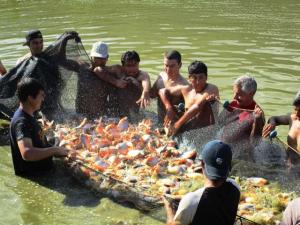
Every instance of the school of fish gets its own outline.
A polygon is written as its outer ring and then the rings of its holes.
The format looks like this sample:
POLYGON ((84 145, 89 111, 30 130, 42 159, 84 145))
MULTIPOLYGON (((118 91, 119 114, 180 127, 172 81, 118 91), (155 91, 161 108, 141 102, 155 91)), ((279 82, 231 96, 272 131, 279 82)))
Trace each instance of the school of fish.
MULTIPOLYGON (((196 150, 188 149, 178 149, 177 143, 165 135, 161 134, 160 129, 153 129, 151 120, 146 119, 135 125, 128 122, 127 118, 118 119, 101 119, 93 121, 85 119, 77 126, 64 124, 58 124, 54 129, 52 123, 43 122, 45 133, 54 135, 59 141, 59 145, 76 151, 76 155, 65 159, 65 164, 76 178, 100 194, 109 196, 120 202, 129 202, 139 209, 147 211, 163 205, 162 196, 167 193, 168 198, 175 203, 185 194, 203 186, 204 182, 201 165, 196 150)), ((261 224, 277 224, 288 202, 296 197, 296 193, 282 193, 278 185, 269 183, 267 179, 255 177, 247 178, 234 177, 241 187, 242 194, 238 211, 239 215, 261 224)))

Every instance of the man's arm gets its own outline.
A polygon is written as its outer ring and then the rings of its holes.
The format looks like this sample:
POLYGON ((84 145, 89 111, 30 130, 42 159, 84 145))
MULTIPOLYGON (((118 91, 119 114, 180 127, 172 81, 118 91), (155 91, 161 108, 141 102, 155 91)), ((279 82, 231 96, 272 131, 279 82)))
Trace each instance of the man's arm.
POLYGON ((159 89, 166 87, 164 85, 164 83, 162 77, 159 75, 157 79, 155 81, 150 90, 150 98, 155 98, 159 96, 158 93, 159 89))
POLYGON ((169 124, 174 122, 176 115, 175 110, 174 112, 174 107, 170 101, 169 100, 170 96, 172 95, 177 96, 182 95, 182 89, 186 88, 186 86, 179 85, 177 86, 168 88, 164 88, 160 89, 158 93, 161 100, 165 107, 166 111, 166 115, 164 121, 164 126, 168 126, 169 124))
POLYGON ((169 202, 163 197, 164 204, 167 218, 166 225, 179 225, 179 223, 175 221, 174 222, 174 217, 175 215, 171 206, 169 202))
POLYGON ((19 148, 23 159, 26 161, 36 161, 40 160, 53 156, 67 156, 70 151, 68 149, 60 147, 56 147, 40 148, 34 147, 30 138, 25 138, 26 137, 23 138, 17 142, 19 148))
MULTIPOLYGON (((75 31, 67 31, 60 37, 63 38, 59 46, 59 51, 57 55, 59 61, 60 60, 66 60, 66 49, 67 43, 70 39, 74 39, 77 43, 81 42, 80 38, 77 32, 75 31)), ((46 48, 45 53, 47 50, 46 48)))
MULTIPOLYGON (((101 79, 119 88, 125 88, 127 85, 129 83, 122 78, 115 78, 117 77, 113 75, 116 74, 117 74, 118 70, 117 68, 113 68, 109 67, 107 68, 96 67, 93 71, 95 75, 99 77, 101 79)), ((114 67, 116 67, 115 65, 114 67)))
POLYGON ((171 128, 171 135, 173 135, 177 133, 177 132, 185 123, 191 119, 196 115, 202 110, 204 105, 208 102, 213 100, 217 97, 214 95, 209 95, 209 93, 206 93, 196 100, 196 101, 179 119, 174 125, 172 130, 171 128))
POLYGON ((289 125, 291 120, 290 118, 291 114, 290 113, 286 115, 276 116, 270 117, 266 125, 264 126, 262 135, 263 137, 267 137, 271 131, 275 130, 275 127, 279 125, 289 125))
POLYGON ((251 135, 250 135, 251 137, 258 136, 262 136, 264 124, 265 124, 265 119, 263 110, 259 107, 261 106, 256 105, 254 111, 254 122, 252 128, 251 135))
POLYGON ((144 72, 141 71, 139 77, 138 75, 137 80, 141 82, 142 86, 143 89, 142 94, 140 98, 136 103, 140 105, 140 107, 144 108, 150 104, 150 90, 151 86, 150 75, 149 77, 148 73, 144 72))

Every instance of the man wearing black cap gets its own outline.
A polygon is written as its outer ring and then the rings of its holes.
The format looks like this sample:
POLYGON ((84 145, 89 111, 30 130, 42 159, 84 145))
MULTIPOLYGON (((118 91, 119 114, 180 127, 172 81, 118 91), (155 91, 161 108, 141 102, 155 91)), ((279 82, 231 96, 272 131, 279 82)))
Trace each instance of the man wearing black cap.
POLYGON ((214 140, 207 143, 201 153, 201 160, 202 170, 205 180, 205 184, 203 188, 201 188, 194 192, 189 193, 182 198, 175 214, 175 216, 168 201, 164 199, 167 216, 167 225, 173 225, 177 224, 184 225, 194 225, 198 224, 205 225, 232 225, 234 224, 240 197, 240 190, 238 185, 232 179, 228 179, 229 172, 231 168, 232 153, 230 146, 218 140, 214 140))
POLYGON ((32 56, 37 56, 41 54, 43 50, 43 38, 42 33, 38 30, 29 30, 26 36, 26 42, 22 45, 24 46, 28 46, 31 52, 18 59, 17 64, 18 64, 31 57, 32 56))

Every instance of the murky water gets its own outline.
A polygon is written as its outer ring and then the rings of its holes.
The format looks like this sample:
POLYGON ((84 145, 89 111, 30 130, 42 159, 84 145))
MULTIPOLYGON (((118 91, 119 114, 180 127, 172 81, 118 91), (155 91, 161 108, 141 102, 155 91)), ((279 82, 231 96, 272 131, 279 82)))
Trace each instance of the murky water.
MULTIPOLYGON (((292 109, 291 102, 295 94, 299 89, 300 73, 300 2, 296 0, 278 1, 280 0, 252 1, 220 1, 140 0, 110 1, 106 0, 40 1, 18 1, 0 0, 0 59, 7 68, 12 68, 18 58, 28 51, 22 45, 25 33, 28 29, 38 28, 43 32, 46 46, 51 43, 66 30, 76 30, 82 38, 83 43, 89 51, 93 42, 100 40, 106 41, 110 47, 110 64, 119 63, 121 54, 127 50, 135 49, 141 56, 141 69, 150 72, 152 81, 162 69, 162 57, 165 50, 175 48, 182 53, 183 59, 182 74, 186 77, 188 64, 195 59, 202 60, 208 65, 210 82, 219 86, 222 101, 232 97, 232 82, 239 76, 246 73, 252 74, 258 82, 257 102, 262 106, 267 116, 287 113, 292 109)), ((28 181, 13 175, 10 151, 8 147, 0 147, 0 210, 0 224, 160 224, 164 224, 163 211, 149 215, 115 203, 106 198, 97 197, 88 190, 81 186, 66 174, 61 171, 50 185, 28 181)), ((279 128, 280 137, 284 140, 288 128, 279 128)))

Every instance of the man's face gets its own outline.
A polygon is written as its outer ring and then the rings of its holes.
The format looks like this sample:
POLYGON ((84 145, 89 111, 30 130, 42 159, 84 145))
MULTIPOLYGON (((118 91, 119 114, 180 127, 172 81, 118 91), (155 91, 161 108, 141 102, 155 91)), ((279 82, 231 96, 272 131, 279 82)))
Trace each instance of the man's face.
POLYGON ((190 83, 196 91, 196 92, 200 92, 205 88, 207 79, 207 75, 203 73, 199 73, 201 74, 190 74, 189 77, 189 81, 190 83))
POLYGON ((164 69, 168 76, 171 77, 177 77, 175 76, 179 75, 179 71, 181 67, 181 62, 179 65, 177 61, 178 60, 172 59, 170 60, 166 58, 164 58, 164 69))
POLYGON ((130 61, 125 61, 123 65, 124 69, 125 72, 127 76, 131 76, 136 77, 139 72, 139 62, 138 62, 134 60, 128 60, 130 61))
POLYGON ((43 38, 36 38, 32 40, 31 40, 28 45, 30 49, 32 55, 35 56, 41 54, 43 49, 43 38))
POLYGON ((295 107, 294 105, 294 112, 298 119, 300 119, 300 105, 296 105, 295 107))
POLYGON ((239 107, 244 108, 248 107, 253 102, 253 98, 254 94, 252 93, 247 93, 243 91, 242 90, 240 86, 234 85, 233 90, 233 99, 237 101, 239 105, 239 107))
POLYGON ((104 67, 106 65, 108 58, 93 57, 92 56, 92 60, 95 67, 99 67, 97 66, 101 67, 104 67))
POLYGON ((40 109, 45 97, 45 95, 44 91, 40 90, 35 98, 31 96, 28 97, 31 105, 33 107, 34 111, 36 111, 40 109))

